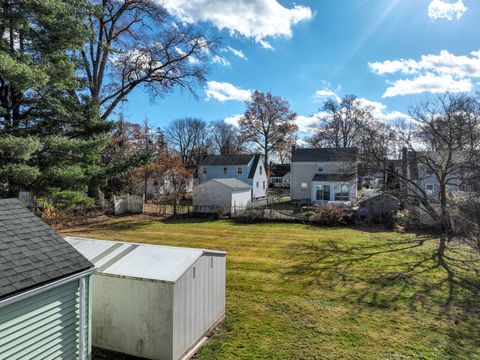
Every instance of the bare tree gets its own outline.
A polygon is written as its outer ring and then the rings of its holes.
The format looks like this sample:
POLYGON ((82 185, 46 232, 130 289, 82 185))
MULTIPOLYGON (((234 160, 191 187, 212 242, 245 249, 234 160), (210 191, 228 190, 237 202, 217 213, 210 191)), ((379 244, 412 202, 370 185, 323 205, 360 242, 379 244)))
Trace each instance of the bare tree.
POLYGON ((366 126, 374 120, 372 107, 366 106, 353 95, 346 95, 340 102, 335 99, 330 99, 325 102, 318 122, 312 126, 314 134, 308 141, 313 147, 330 147, 343 148, 358 147, 362 137, 362 132, 366 126))
POLYGON ((286 142, 276 150, 276 154, 280 163, 281 164, 285 164, 290 162, 291 161, 292 151, 292 147, 296 147, 298 140, 298 136, 294 134, 292 134, 292 135, 288 137, 286 142))
POLYGON ((247 141, 255 144, 263 151, 265 158, 265 168, 268 174, 269 156, 270 154, 285 146, 285 145, 298 128, 295 122, 297 114, 290 110, 290 106, 287 100, 278 96, 273 96, 270 92, 266 93, 255 91, 252 95, 251 100, 246 102, 246 109, 244 114, 239 123, 242 137, 247 141))
POLYGON ((170 92, 176 87, 186 88, 192 91, 194 82, 201 82, 205 80, 206 64, 210 51, 214 46, 217 39, 210 41, 191 27, 177 23, 156 0, 91 0, 95 8, 86 24, 90 32, 89 39, 81 52, 82 64, 89 92, 94 104, 100 109, 100 115, 104 120, 109 117, 121 100, 125 99, 136 87, 143 86, 154 99, 170 92))
POLYGON ((208 150, 207 125, 205 121, 195 118, 185 118, 181 119, 173 120, 165 130, 165 136, 170 147, 180 155, 183 166, 191 166, 196 165, 203 155, 207 154, 208 150))
POLYGON ((236 127, 221 120, 211 122, 209 131, 213 149, 212 150, 221 155, 226 155, 239 154, 244 150, 243 141, 236 127))
MULTIPOLYGON (((416 124, 411 133, 400 133, 395 140, 404 146, 402 153, 402 158, 395 170, 391 169, 391 175, 398 178, 400 186, 396 193, 407 205, 420 208, 441 226, 443 233, 448 234, 452 231, 451 217, 452 195, 458 190, 474 191, 473 183, 477 183, 480 164, 480 104, 478 98, 463 95, 443 94, 410 109, 410 114, 416 124)), ((373 146, 375 140, 372 136, 371 141, 370 153, 372 161, 388 163, 392 160, 386 157, 384 148, 373 146)))

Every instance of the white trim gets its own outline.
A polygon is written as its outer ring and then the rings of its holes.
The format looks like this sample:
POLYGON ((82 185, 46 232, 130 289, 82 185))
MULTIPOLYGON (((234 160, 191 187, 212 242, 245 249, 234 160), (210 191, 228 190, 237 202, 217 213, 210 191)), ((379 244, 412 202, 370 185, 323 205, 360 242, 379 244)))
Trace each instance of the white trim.
POLYGON ((87 282, 87 277, 81 277, 79 283, 79 297, 80 295, 79 304, 79 356, 80 360, 87 360, 88 354, 89 353, 88 348, 88 320, 87 316, 88 316, 87 282))
POLYGON ((28 298, 46 291, 57 287, 70 282, 74 281, 93 274, 97 270, 94 268, 90 268, 90 269, 71 275, 65 277, 38 287, 16 294, 4 299, 0 300, 0 308, 4 307, 11 304, 28 298))

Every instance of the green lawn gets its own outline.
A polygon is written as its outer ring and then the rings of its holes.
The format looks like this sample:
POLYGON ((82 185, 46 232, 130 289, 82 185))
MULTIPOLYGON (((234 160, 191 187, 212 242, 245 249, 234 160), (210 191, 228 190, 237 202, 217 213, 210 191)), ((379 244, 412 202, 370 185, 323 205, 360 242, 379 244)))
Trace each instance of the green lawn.
POLYGON ((107 221, 97 224, 64 230, 64 234, 137 242, 228 250, 227 265, 227 319, 224 325, 201 351, 199 358, 208 359, 480 359, 480 257, 469 249, 458 245, 449 245, 444 258, 444 266, 439 265, 436 256, 437 240, 426 237, 388 232, 367 232, 349 229, 314 228, 305 225, 275 224, 242 225, 224 221, 166 221, 142 218, 127 217, 107 221))

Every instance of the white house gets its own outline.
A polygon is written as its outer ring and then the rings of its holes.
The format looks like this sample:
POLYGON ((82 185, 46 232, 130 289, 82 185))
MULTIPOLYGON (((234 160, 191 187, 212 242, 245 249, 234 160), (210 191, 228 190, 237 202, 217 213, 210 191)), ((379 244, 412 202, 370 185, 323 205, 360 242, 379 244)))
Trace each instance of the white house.
POLYGON ((193 191, 193 206, 195 212, 208 213, 213 213, 230 214, 248 207, 252 199, 251 190, 251 186, 248 184, 234 178, 230 178, 228 179, 213 179, 196 186, 193 191))
POLYGON ((251 186, 253 199, 264 197, 267 195, 268 187, 268 178, 264 166, 264 157, 258 154, 254 155, 207 155, 200 163, 198 169, 198 183, 200 184, 213 179, 220 179, 235 178, 251 186))
POLYGON ((293 149, 292 153, 291 168, 291 196, 292 200, 314 204, 348 204, 357 198, 358 169, 357 150, 353 148, 303 148, 299 149, 293 149))
POLYGON ((93 278, 93 345, 102 348, 144 358, 166 360, 184 359, 203 343, 207 334, 221 322, 225 315, 225 291, 226 253, 221 251, 129 243, 69 237, 65 239, 82 254, 95 264, 98 269, 93 278))
POLYGON ((269 185, 278 188, 290 188, 290 164, 272 164, 269 169, 270 174, 269 177, 269 185))
POLYGON ((84 257, 16 199, 0 200, 0 359, 74 359, 85 360, 91 358, 90 331, 91 327, 90 300, 90 280, 95 267, 84 257))

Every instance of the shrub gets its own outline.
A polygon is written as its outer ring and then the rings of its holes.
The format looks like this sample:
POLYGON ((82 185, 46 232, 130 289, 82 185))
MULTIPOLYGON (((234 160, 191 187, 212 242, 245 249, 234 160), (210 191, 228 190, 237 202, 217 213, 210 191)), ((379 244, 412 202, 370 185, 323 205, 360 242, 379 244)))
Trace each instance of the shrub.
POLYGON ((311 216, 310 219, 311 223, 315 225, 326 226, 336 226, 341 224, 345 224, 344 214, 342 210, 332 205, 328 205, 327 207, 322 207, 318 209, 316 213, 311 216))

